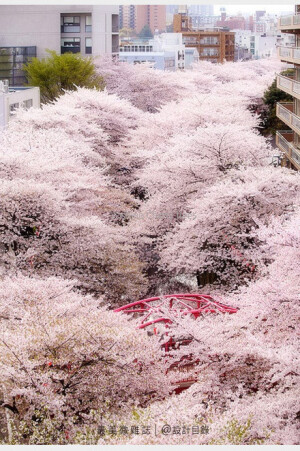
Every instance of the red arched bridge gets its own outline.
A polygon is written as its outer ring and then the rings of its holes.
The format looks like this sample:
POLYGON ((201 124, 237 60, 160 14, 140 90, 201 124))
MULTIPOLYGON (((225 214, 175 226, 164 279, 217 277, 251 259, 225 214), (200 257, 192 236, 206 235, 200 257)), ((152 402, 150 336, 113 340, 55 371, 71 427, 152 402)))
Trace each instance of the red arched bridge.
MULTIPOLYGON (((177 347, 190 343, 192 338, 181 339, 180 342, 174 340, 172 336, 170 336, 168 330, 176 317, 180 322, 180 316, 185 315, 190 315, 196 319, 204 314, 215 313, 236 313, 239 308, 232 307, 218 301, 214 300, 211 296, 202 294, 173 294, 139 300, 115 309, 114 312, 122 312, 130 315, 134 318, 140 319, 138 329, 145 329, 152 334, 165 336, 166 340, 162 346, 167 356, 168 351, 177 347), (169 318, 168 311, 171 313, 169 318)), ((181 358, 180 362, 175 362, 170 365, 169 369, 180 367, 181 370, 186 369, 191 367, 192 355, 181 358)), ((174 382, 175 387, 175 392, 178 393, 188 387, 197 380, 195 378, 184 379, 174 382)))

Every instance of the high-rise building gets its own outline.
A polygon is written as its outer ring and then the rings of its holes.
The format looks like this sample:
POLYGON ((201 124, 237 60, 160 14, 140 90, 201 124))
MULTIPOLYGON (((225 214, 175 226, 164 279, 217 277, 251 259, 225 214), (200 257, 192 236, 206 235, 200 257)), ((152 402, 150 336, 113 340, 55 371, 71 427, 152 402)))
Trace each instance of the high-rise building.
POLYGON ((154 35, 156 31, 160 32, 164 32, 166 29, 166 5, 122 5, 119 7, 120 23, 120 28, 129 28, 133 29, 136 33, 140 33, 144 26, 148 25, 154 35))
POLYGON ((244 17, 242 16, 226 16, 226 12, 222 12, 221 15, 221 20, 220 20, 216 22, 216 26, 221 27, 225 27, 231 30, 233 29, 237 29, 244 30, 246 26, 246 21, 244 17))
POLYGON ((156 31, 160 32, 164 32, 166 28, 166 5, 137 5, 136 10, 136 31, 139 33, 145 25, 148 25, 154 35, 156 31))
POLYGON ((206 16, 213 16, 214 14, 214 7, 211 3, 211 5, 189 5, 188 10, 189 14, 195 15, 206 16))
POLYGON ((253 16, 249 16, 249 17, 246 21, 245 29, 247 30, 251 30, 253 33, 254 29, 254 20, 253 16))
POLYGON ((135 30, 136 22, 136 9, 135 5, 123 5, 119 7, 119 23, 120 29, 125 28, 135 30))
POLYGON ((220 18, 219 16, 214 16, 214 5, 190 5, 188 8, 188 16, 190 17, 193 29, 196 29, 204 27, 214 27, 216 23, 220 18))
POLYGON ((178 5, 166 5, 166 25, 170 27, 171 26, 172 28, 173 22, 173 15, 178 12, 178 5))
POLYGON ((278 52, 279 58, 283 61, 294 65, 294 76, 290 77, 288 76, 278 75, 277 80, 277 87, 293 97, 293 102, 278 102, 276 108, 276 114, 290 129, 282 131, 277 131, 276 138, 277 145, 282 152, 284 156, 282 161, 282 165, 293 169, 300 170, 300 5, 295 5, 295 15, 283 16, 278 19, 278 29, 283 33, 293 34, 295 37, 295 42, 294 46, 284 47, 282 46, 278 47, 278 52))
POLYGON ((266 13, 266 11, 256 11, 255 14, 255 19, 257 23, 266 13))
POLYGON ((267 30, 266 21, 263 19, 265 19, 266 11, 256 11, 255 16, 254 31, 258 33, 265 33, 267 30))
POLYGON ((267 25, 266 22, 260 21, 259 22, 255 22, 254 27, 254 32, 259 33, 266 33, 267 29, 267 25))

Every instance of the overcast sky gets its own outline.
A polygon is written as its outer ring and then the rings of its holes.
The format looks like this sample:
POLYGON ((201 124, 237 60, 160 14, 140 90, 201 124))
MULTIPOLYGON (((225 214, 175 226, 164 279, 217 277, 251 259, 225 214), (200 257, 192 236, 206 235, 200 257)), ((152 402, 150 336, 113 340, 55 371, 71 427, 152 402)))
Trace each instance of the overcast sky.
POLYGON ((240 5, 214 5, 214 14, 219 14, 220 7, 225 7, 227 14, 236 14, 240 12, 244 14, 247 13, 251 14, 258 10, 264 10, 268 13, 276 14, 280 15, 284 13, 294 12, 294 4, 286 4, 278 5, 247 4, 249 5, 244 4, 240 5))

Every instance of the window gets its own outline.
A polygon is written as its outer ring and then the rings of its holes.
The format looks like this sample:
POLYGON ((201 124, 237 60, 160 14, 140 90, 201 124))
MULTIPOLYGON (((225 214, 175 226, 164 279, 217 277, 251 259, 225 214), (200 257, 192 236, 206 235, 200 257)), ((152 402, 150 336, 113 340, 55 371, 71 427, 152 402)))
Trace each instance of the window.
POLYGON ((80 38, 62 38, 61 41, 61 53, 68 53, 66 52, 79 53, 80 51, 80 38))
POLYGON ((92 17, 90 15, 85 17, 85 32, 89 33, 92 32, 92 17))
POLYGON ((201 53, 201 56, 219 56, 218 53, 218 49, 214 48, 204 48, 201 53))
POLYGON ((24 85, 27 81, 25 74, 23 70, 23 65, 31 60, 32 56, 36 56, 36 47, 0 47, 0 79, 9 79, 9 84, 12 86, 17 86, 24 85))
POLYGON ((61 27, 61 32, 64 33, 71 32, 75 33, 80 32, 80 16, 62 16, 61 21, 62 22, 61 27))
POLYGON ((112 16, 112 32, 114 33, 118 33, 119 31, 119 19, 118 15, 114 14, 112 16))
POLYGON ((17 109, 18 109, 20 105, 18 104, 20 103, 13 103, 15 104, 11 104, 10 107, 10 115, 17 109))
POLYGON ((85 53, 87 54, 91 54, 92 52, 92 38, 86 38, 85 41, 85 53))
POLYGON ((165 61, 165 68, 175 67, 175 60, 171 58, 166 58, 165 61))
POLYGON ((190 37, 184 36, 183 39, 183 44, 190 45, 197 45, 198 43, 197 37, 190 37))
POLYGON ((219 45, 219 42, 218 37, 212 36, 207 36, 200 39, 200 44, 204 44, 219 45))
POLYGON ((33 105, 33 100, 31 99, 27 99, 29 100, 25 100, 24 103, 24 108, 27 109, 31 108, 33 105))

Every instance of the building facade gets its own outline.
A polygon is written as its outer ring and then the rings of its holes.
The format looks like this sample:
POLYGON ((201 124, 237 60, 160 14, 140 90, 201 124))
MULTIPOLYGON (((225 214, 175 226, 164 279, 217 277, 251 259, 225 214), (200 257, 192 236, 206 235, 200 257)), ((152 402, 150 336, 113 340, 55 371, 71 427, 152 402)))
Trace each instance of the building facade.
POLYGON ((118 59, 122 62, 126 62, 130 64, 139 64, 148 62, 155 69, 166 71, 176 71, 176 65, 175 56, 173 52, 169 52, 165 51, 158 52, 150 51, 152 52, 144 51, 121 51, 118 59))
POLYGON ((175 70, 180 69, 186 69, 185 60, 185 46, 183 42, 182 34, 176 33, 162 33, 164 34, 154 36, 154 38, 148 42, 153 45, 154 50, 160 50, 174 53, 175 59, 175 70))
POLYGON ((202 5, 189 5, 188 10, 189 15, 194 14, 192 15, 207 16, 213 16, 214 14, 214 7, 212 4, 208 5, 200 4, 202 5))
POLYGON ((143 28, 147 25, 150 29, 153 34, 156 32, 164 32, 166 29, 166 5, 120 5, 119 8, 120 25, 120 29, 125 28, 133 29, 136 33, 140 33, 143 28))
POLYGON ((256 33, 249 30, 233 30, 235 33, 235 42, 236 48, 247 48, 250 53, 252 58, 257 59, 275 56, 277 51, 277 45, 281 39, 281 35, 277 33, 256 33))
POLYGON ((173 24, 174 32, 182 33, 183 39, 183 43, 187 47, 192 47, 196 48, 199 54, 199 61, 204 60, 222 64, 225 61, 234 61, 235 47, 235 33, 218 29, 218 28, 213 29, 195 30, 192 29, 192 25, 190 17, 185 14, 175 14, 173 24))
POLYGON ((11 5, 0 5, 0 47, 36 47, 36 57, 41 58, 47 56, 46 49, 54 50, 58 53, 70 52, 96 56, 104 53, 113 54, 118 54, 119 37, 118 33, 119 27, 118 6, 102 6, 80 5, 75 6, 65 5, 35 5, 31 6, 11 5))
POLYGON ((32 58, 37 56, 35 46, 24 47, 23 45, 19 47, 0 47, 0 80, 8 80, 10 86, 20 86, 24 85, 27 81, 23 70, 23 64, 29 63, 32 58))
POLYGON ((234 29, 246 29, 246 21, 244 17, 242 16, 231 16, 227 17, 225 12, 224 11, 221 15, 221 20, 217 21, 216 24, 217 27, 225 27, 229 29, 229 30, 234 29))
POLYGON ((191 20, 192 28, 198 30, 196 29, 203 28, 210 28, 215 27, 217 22, 220 18, 220 16, 206 16, 194 14, 189 14, 189 16, 191 20))
POLYGON ((135 30, 136 24, 136 6, 134 5, 123 5, 119 6, 119 25, 120 29, 126 28, 127 29, 135 30))
POLYGON ((20 107, 27 109, 32 107, 35 108, 40 108, 40 91, 38 87, 30 88, 14 87, 10 88, 9 85, 8 80, 0 81, 0 129, 3 129, 8 123, 12 116, 14 111, 20 107))
POLYGON ((144 43, 142 40, 131 40, 131 42, 125 42, 121 43, 119 60, 131 63, 146 62, 151 62, 155 61, 154 68, 164 70, 181 70, 189 68, 191 65, 199 60, 199 55, 196 48, 186 48, 183 42, 182 34, 178 33, 163 33, 155 36, 144 43), (174 65, 170 62, 174 60, 174 65))
POLYGON ((285 16, 281 17, 278 21, 278 29, 283 33, 293 34, 295 37, 295 43, 293 47, 278 47, 278 53, 280 60, 294 65, 294 76, 289 76, 278 75, 277 80, 277 87, 293 97, 293 102, 277 103, 276 110, 277 115, 287 126, 289 130, 277 131, 276 138, 276 142, 278 147, 283 154, 282 165, 296 170, 300 170, 300 5, 295 5, 295 15, 285 16))

